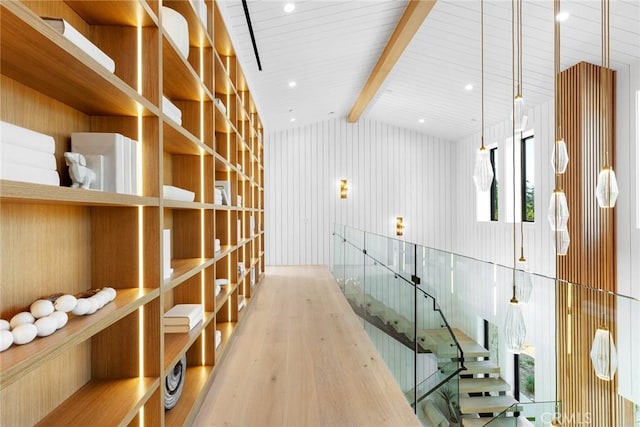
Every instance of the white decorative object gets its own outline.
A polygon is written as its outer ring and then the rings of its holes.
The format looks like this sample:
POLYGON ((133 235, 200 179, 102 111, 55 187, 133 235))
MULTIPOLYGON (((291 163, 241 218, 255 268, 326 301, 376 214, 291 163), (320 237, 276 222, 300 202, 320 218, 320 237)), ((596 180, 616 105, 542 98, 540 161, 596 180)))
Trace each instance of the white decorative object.
POLYGON ((183 390, 187 366, 186 353, 181 358, 165 378, 164 405, 166 410, 172 409, 177 403, 183 390))
POLYGON ((77 302, 77 298, 72 295, 66 294, 57 298, 54 303, 54 308, 58 311, 67 313, 72 311, 76 306, 77 302))
POLYGON ((195 194, 194 192, 177 187, 168 185, 163 185, 163 198, 168 199, 180 201, 193 202, 195 198, 195 194))
POLYGON ((35 320, 34 316, 29 312, 21 312, 15 315, 14 315, 10 321, 10 326, 12 330, 19 326, 19 325, 26 324, 33 324, 35 320))
POLYGON ((57 329, 58 323, 56 319, 49 316, 47 317, 43 317, 37 320, 34 324, 37 329, 37 336, 41 337, 45 337, 50 335, 54 333, 57 329))
POLYGON ((599 207, 604 208, 614 208, 619 194, 619 188, 617 182, 616 175, 612 167, 604 166, 598 175, 596 191, 596 197, 599 207))
POLYGON ((89 298, 86 299, 86 300, 89 304, 89 308, 85 314, 88 315, 94 314, 99 308, 98 306, 98 302, 95 298, 91 297, 89 298))
POLYGON ((216 180, 215 183, 215 188, 217 188, 221 190, 222 194, 222 204, 225 205, 231 205, 230 200, 231 202, 231 185, 230 181, 220 180, 216 180))
POLYGON ((220 330, 216 330, 215 335, 215 348, 217 349, 221 343, 222 339, 222 333, 220 330))
POLYGON ((97 294, 95 295, 90 297, 89 300, 95 302, 96 308, 97 306, 96 311, 102 308, 107 302, 105 298, 97 294))
POLYGON ((54 306, 52 302, 48 300, 40 299, 32 303, 30 307, 30 311, 34 318, 37 319, 45 317, 51 314, 54 310, 54 306))
POLYGON ((78 153, 85 155, 102 155, 104 168, 103 171, 103 185, 104 191, 121 193, 126 194, 129 188, 126 183, 131 181, 124 176, 127 169, 125 166, 125 137, 117 133, 77 132, 71 135, 71 143, 72 151, 78 153))
POLYGON ((0 352, 2 352, 9 348, 13 343, 14 341, 14 337, 12 333, 10 331, 6 330, 2 330, 1 332, 0 330, 0 352))
POLYGON ((69 174, 72 180, 72 187, 75 188, 89 189, 92 182, 94 182, 96 178, 96 174, 91 169, 87 167, 87 163, 85 158, 81 153, 65 152, 64 155, 66 164, 69 169, 69 174))
POLYGON ((109 297, 109 302, 114 300, 115 299, 117 295, 117 291, 113 288, 111 287, 106 287, 102 289, 102 291, 106 292, 109 297))
POLYGON ((162 25, 164 30, 175 45, 182 56, 187 60, 189 53, 189 32, 187 20, 178 12, 165 6, 162 6, 162 25))
POLYGON ((240 279, 244 274, 244 266, 243 262, 238 262, 237 270, 238 274, 238 278, 240 281, 240 279))
POLYGON ((38 332, 37 328, 34 324, 28 323, 24 323, 12 329, 12 332, 15 344, 20 345, 26 344, 32 341, 36 337, 38 332))
POLYGON ((170 278, 173 272, 173 268, 171 268, 171 229, 163 229, 163 264, 164 280, 170 278))
POLYGON ((49 317, 55 320, 57 325, 55 329, 60 329, 66 325, 68 321, 68 314, 62 311, 54 311, 49 317))
POLYGON ((485 192, 490 190, 494 177, 493 168, 490 159, 490 151, 483 145, 476 154, 476 162, 474 168, 473 178, 478 192, 485 192))
POLYGON ((215 282, 216 286, 227 286, 228 284, 228 279, 224 278, 217 278, 219 279, 215 279, 215 282))
POLYGON ((52 18, 44 17, 43 20, 72 43, 112 73, 115 71, 115 62, 100 49, 76 29, 63 19, 59 18, 52 18))
POLYGON ((11 329, 10 324, 7 320, 1 319, 0 320, 0 331, 7 331, 11 329))
POLYGON ((91 307, 91 305, 87 298, 79 298, 78 297, 76 306, 72 311, 72 313, 77 316, 82 316, 88 313, 88 312, 91 307))
POLYGON ((174 104, 167 98, 164 95, 162 98, 162 106, 163 114, 179 125, 182 125, 182 111, 174 104))

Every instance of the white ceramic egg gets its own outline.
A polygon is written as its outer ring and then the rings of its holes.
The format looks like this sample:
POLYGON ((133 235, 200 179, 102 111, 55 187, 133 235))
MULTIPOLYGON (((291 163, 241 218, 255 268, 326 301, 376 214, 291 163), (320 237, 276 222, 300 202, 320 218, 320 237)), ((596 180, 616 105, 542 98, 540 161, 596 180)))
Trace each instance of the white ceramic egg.
POLYGON ((56 299, 54 304, 55 310, 67 313, 72 311, 76 307, 77 301, 76 297, 72 295, 67 294, 63 295, 56 299))
POLYGON ((8 331, 11 329, 10 324, 7 320, 1 319, 0 320, 0 331, 8 331))
POLYGON ((88 299, 96 303, 96 311, 102 308, 106 303, 105 299, 103 297, 99 296, 97 294, 93 296, 88 299))
POLYGON ((29 323, 25 323, 13 328, 12 332, 15 344, 21 345, 26 344, 32 341, 37 335, 38 331, 37 327, 33 324, 29 323))
POLYGON ((48 316, 55 310, 52 302, 48 300, 44 300, 40 299, 42 300, 37 300, 31 304, 30 309, 31 314, 37 319, 48 316))
POLYGON ((89 303, 88 299, 83 298, 79 298, 78 297, 76 306, 72 311, 72 313, 77 316, 81 316, 87 314, 91 306, 90 301, 89 303))
POLYGON ((103 290, 97 293, 96 296, 104 300, 104 302, 103 306, 107 304, 112 300, 111 295, 109 292, 103 290))
POLYGON ((115 298, 117 294, 116 290, 114 288, 110 287, 106 287, 102 289, 102 291, 107 292, 109 296, 109 301, 113 301, 115 298))
POLYGON ((87 312, 85 313, 88 315, 94 314, 98 309, 98 301, 93 297, 91 297, 87 299, 87 301, 89 304, 89 308, 87 312))
POLYGON ((13 329, 22 324, 28 323, 32 324, 35 320, 34 316, 29 312, 20 312, 12 317, 10 324, 11 329, 13 329))
POLYGON ((55 320, 57 324, 56 329, 60 329, 65 326, 68 321, 68 314, 62 311, 54 311, 49 317, 54 319, 55 320))
POLYGON ((7 349, 13 344, 14 340, 13 334, 9 331, 7 330, 4 330, 0 331, 0 352, 1 352, 7 349))
POLYGON ((37 336, 42 337, 48 336, 55 332, 57 328, 57 320, 49 316, 38 319, 34 324, 37 329, 37 336))

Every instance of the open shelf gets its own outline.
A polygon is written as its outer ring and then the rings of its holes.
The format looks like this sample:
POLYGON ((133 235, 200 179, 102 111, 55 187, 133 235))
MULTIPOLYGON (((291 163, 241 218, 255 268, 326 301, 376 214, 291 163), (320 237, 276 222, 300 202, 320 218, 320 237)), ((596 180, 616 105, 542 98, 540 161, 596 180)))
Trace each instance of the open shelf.
POLYGON ((140 113, 146 116, 159 114, 158 108, 115 75, 111 73, 47 24, 20 2, 3 2, 0 17, 0 39, 2 39, 2 73, 20 82, 65 104, 91 115, 109 115, 136 116, 140 113), (30 49, 24 49, 25 43, 30 49))
POLYGON ((114 0, 102 0, 98 2, 86 2, 74 0, 65 0, 65 3, 70 7, 88 23, 92 25, 134 26, 151 26, 156 25, 157 18, 149 6, 146 1, 141 2, 114 0))
POLYGON ((159 295, 158 289, 145 288, 141 289, 130 288, 128 289, 117 289, 117 295, 115 299, 93 314, 79 317, 71 315, 66 326, 47 337, 37 338, 30 343, 20 346, 13 346, 0 354, 0 389, 17 380, 31 370, 48 360, 52 359, 66 351, 70 347, 86 340, 116 322, 159 295))
MULTIPOLYGON (((186 19, 189 30, 190 46, 201 47, 213 47, 213 41, 209 34, 208 34, 196 13, 192 3, 190 1, 178 0, 162 0, 163 5, 173 9, 179 13, 186 19)), ((210 5, 208 5, 209 9, 207 13, 211 14, 210 5)))
POLYGON ((204 366, 198 366, 188 367, 185 374, 185 381, 183 390, 180 399, 174 408, 170 410, 165 410, 165 426, 176 426, 189 425, 196 413, 195 408, 199 408, 201 402, 212 378, 213 366, 204 366))
POLYGON ((216 329, 221 331, 221 342, 220 346, 216 350, 216 358, 218 361, 224 353, 227 348, 228 344, 235 329, 237 325, 237 322, 225 322, 216 324, 216 329))
POLYGON ((186 259, 174 259, 170 262, 173 269, 173 273, 170 278, 165 280, 164 289, 166 290, 174 287, 202 271, 206 268, 212 265, 215 261, 214 259, 206 258, 190 258, 186 259))
POLYGON ((155 378, 131 378, 129 379, 107 380, 93 380, 86 384, 37 424, 39 426, 51 426, 55 425, 74 427, 83 427, 89 425, 125 425, 133 419, 139 410, 159 386, 159 380, 155 378))
POLYGON ((214 154, 213 150, 202 142, 188 131, 171 120, 167 120, 163 122, 163 126, 164 140, 163 138, 164 151, 174 154, 196 155, 200 155, 203 153, 210 154, 214 154))
POLYGON ((165 343, 164 350, 165 359, 164 372, 166 376, 169 372, 182 356, 198 337, 214 317, 214 313, 206 312, 204 314, 203 320, 196 325, 192 330, 187 333, 164 333, 164 339, 165 343))

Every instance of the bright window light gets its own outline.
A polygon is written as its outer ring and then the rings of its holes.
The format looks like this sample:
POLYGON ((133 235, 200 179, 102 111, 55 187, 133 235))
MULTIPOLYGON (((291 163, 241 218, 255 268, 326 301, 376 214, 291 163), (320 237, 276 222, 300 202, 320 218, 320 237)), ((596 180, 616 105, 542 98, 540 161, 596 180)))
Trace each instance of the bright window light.
POLYGON ((290 81, 288 84, 289 87, 292 88, 296 87, 297 85, 298 84, 294 81, 290 81))
POLYGON ((293 3, 286 3, 283 8, 284 12, 286 13, 290 13, 294 11, 295 9, 295 4, 293 3))

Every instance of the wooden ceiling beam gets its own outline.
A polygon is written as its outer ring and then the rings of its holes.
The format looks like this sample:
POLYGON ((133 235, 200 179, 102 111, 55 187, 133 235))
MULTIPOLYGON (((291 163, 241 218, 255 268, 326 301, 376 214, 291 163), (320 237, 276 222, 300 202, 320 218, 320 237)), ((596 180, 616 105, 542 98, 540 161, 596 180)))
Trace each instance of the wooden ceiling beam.
POLYGON ((355 102, 348 116, 348 121, 352 123, 356 122, 360 117, 376 94, 384 81, 432 9, 437 0, 410 0, 403 14, 376 64, 362 90, 355 102))

